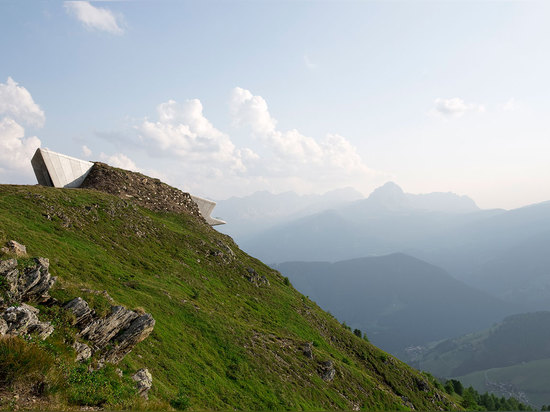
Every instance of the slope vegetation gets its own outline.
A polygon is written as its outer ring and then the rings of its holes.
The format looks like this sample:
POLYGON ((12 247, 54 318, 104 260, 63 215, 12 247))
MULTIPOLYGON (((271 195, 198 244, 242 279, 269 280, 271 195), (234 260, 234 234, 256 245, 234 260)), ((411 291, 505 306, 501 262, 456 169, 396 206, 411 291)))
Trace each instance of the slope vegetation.
MULTIPOLYGON (((145 407, 207 409, 315 409, 393 409, 447 410, 458 408, 430 379, 348 331, 334 318, 298 292, 277 272, 239 250, 230 238, 217 232, 192 214, 146 209, 127 199, 89 189, 58 189, 35 186, 17 186, 1 185, 0 190, 0 242, 14 239, 26 245, 29 255, 50 258, 50 272, 59 278, 49 293, 60 302, 67 302, 77 296, 84 296, 92 304, 95 295, 96 312, 108 311, 108 303, 89 291, 107 291, 116 304, 151 313, 156 321, 154 331, 117 365, 125 375, 146 366, 152 374, 154 384, 145 407)), ((63 408, 68 404, 82 405, 78 401, 63 398, 63 386, 73 382, 63 372, 61 361, 75 353, 63 343, 61 318, 48 318, 48 310, 43 308, 40 314, 57 326, 56 330, 40 347, 56 360, 52 368, 59 368, 56 384, 50 382, 44 391, 45 403, 41 407, 63 408)), ((4 381, 3 391, 16 390, 4 381)), ((124 407, 115 403, 110 407, 124 407)))

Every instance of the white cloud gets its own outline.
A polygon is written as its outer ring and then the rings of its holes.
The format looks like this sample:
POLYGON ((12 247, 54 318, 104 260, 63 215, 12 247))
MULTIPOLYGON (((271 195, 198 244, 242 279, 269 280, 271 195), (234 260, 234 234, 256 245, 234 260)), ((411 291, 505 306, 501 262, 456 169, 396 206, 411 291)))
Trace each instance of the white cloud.
POLYGON ((30 161, 35 151, 41 145, 41 141, 35 136, 25 138, 25 129, 13 119, 8 117, 5 117, 0 120, 0 177, 4 177, 11 176, 15 174, 22 174, 29 175, 32 171, 30 161))
POLYGON ((319 166, 325 169, 329 166, 340 171, 353 172, 368 172, 369 170, 358 155, 355 147, 344 137, 334 134, 329 134, 318 143, 314 138, 303 135, 296 129, 285 131, 276 130, 276 121, 269 112, 266 101, 260 96, 255 96, 249 91, 238 87, 233 90, 230 106, 230 110, 234 120, 234 124, 238 126, 248 126, 254 134, 264 141, 278 158, 288 164, 290 163, 319 166))
POLYGON ((244 149, 238 150, 227 135, 215 128, 203 114, 203 107, 199 99, 193 99, 180 104, 173 100, 160 104, 157 108, 158 121, 152 121, 145 119, 137 128, 142 141, 153 153, 164 156, 175 157, 186 163, 201 163, 206 166, 228 169, 234 172, 244 172, 246 167, 243 161, 257 159, 257 155, 250 149, 244 149))
POLYGON ((7 115, 19 122, 39 127, 43 126, 45 119, 45 114, 41 109, 34 101, 30 93, 25 88, 20 86, 10 76, 5 83, 0 83, 0 115, 7 115))
POLYGON ((100 153, 100 160, 101 160, 111 166, 127 170, 134 171, 140 171, 140 168, 136 165, 134 161, 124 154, 119 153, 112 155, 108 155, 104 153, 100 153))
POLYGON ((83 145, 82 148, 82 153, 84 157, 90 157, 92 155, 92 151, 85 145, 83 145))
POLYGON ((125 32, 121 26, 121 18, 114 15, 113 12, 106 8, 95 7, 87 1, 65 1, 64 6, 68 13, 74 15, 87 29, 103 31, 113 34, 121 35, 125 32))
POLYGON ((467 103, 463 100, 459 98, 455 97, 455 98, 446 99, 438 98, 435 101, 435 111, 440 114, 445 116, 454 117, 459 117, 463 115, 468 112, 476 112, 481 113, 485 111, 485 106, 475 103, 467 103))
POLYGON ((44 113, 34 101, 31 95, 25 88, 20 86, 9 76, 6 83, 0 83, 0 119, 0 178, 11 183, 15 180, 19 181, 32 175, 30 161, 36 149, 40 147, 41 141, 35 136, 25 138, 25 129, 20 123, 41 127, 46 119, 44 113))

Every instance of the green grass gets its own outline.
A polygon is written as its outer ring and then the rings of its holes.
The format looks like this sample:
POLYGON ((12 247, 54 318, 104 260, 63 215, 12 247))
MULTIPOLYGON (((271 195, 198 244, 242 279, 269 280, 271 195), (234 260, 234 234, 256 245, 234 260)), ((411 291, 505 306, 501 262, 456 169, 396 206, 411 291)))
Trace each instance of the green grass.
MULTIPOLYGON (((239 250, 232 240, 190 216, 151 212, 109 195, 85 189, 58 189, 33 186, 0 186, 0 241, 13 239, 25 245, 30 256, 42 256, 50 259, 50 272, 59 279, 50 294, 62 302, 81 295, 99 312, 105 313, 109 306, 107 298, 83 289, 106 291, 116 302, 130 308, 140 308, 152 314, 156 321, 154 332, 118 365, 126 376, 145 366, 154 376, 150 405, 163 405, 181 409, 255 409, 318 410, 345 409, 406 410, 404 397, 418 409, 455 408, 446 396, 431 384, 423 389, 424 376, 345 329, 332 317, 296 291, 288 281, 277 272, 239 250), (325 382, 318 376, 319 361, 332 360, 337 372, 333 382, 325 382), (268 278, 270 286, 256 287, 245 278, 247 267, 268 278), (212 255, 212 251, 223 250, 220 241, 236 253, 236 259, 212 255), (307 359, 302 353, 304 342, 314 342, 314 360, 307 359)), ((41 317, 57 322, 56 330, 43 350, 68 359, 74 355, 68 341, 72 332, 60 313, 41 307, 41 317)), ((74 394, 70 389, 63 393, 69 403, 94 404, 95 400, 81 391, 74 394)), ((115 402, 106 394, 102 403, 116 407, 128 407, 123 395, 115 402)), ((93 379, 80 370, 83 379, 93 379)), ((110 375, 96 379, 112 379, 110 375)))

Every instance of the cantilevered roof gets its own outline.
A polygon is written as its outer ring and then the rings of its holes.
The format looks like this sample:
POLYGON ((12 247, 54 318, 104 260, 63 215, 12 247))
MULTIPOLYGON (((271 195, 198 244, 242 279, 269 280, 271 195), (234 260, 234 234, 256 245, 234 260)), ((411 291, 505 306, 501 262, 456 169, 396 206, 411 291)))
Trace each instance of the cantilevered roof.
POLYGON ((73 188, 79 187, 85 179, 93 165, 93 163, 51 151, 47 149, 38 148, 35 153, 31 161, 33 169, 39 184, 46 186, 73 188))
POLYGON ((206 199, 197 196, 191 195, 191 197, 195 202, 198 206, 200 212, 209 225, 213 226, 218 225, 225 224, 226 222, 222 220, 212 217, 211 214, 213 210, 216 205, 216 202, 206 199))

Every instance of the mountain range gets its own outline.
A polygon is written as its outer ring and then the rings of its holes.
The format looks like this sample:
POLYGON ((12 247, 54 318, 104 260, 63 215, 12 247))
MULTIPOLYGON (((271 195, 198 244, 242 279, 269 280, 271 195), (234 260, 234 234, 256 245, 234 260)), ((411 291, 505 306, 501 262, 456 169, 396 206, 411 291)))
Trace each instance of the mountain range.
POLYGON ((336 262, 286 262, 272 266, 290 279, 297 289, 353 328, 364 331, 373 343, 399 356, 404 356, 407 351, 416 346, 478 330, 489 326, 506 316, 521 311, 521 306, 507 303, 484 292, 473 288, 453 278, 442 269, 405 254, 398 253, 385 256, 361 258, 336 262))
POLYGON ((280 215, 271 227, 258 229, 255 223, 243 217, 239 224, 241 228, 237 234, 228 230, 243 249, 267 262, 278 263, 289 261, 336 261, 397 253, 405 253, 440 267, 457 279, 504 300, 523 305, 530 310, 550 310, 550 280, 548 244, 550 237, 550 201, 508 211, 500 209, 480 210, 470 198, 450 193, 437 193, 418 195, 404 193, 396 184, 390 182, 377 189, 367 198, 347 202, 299 217, 280 215))

